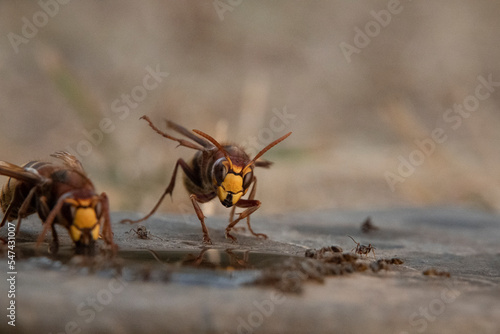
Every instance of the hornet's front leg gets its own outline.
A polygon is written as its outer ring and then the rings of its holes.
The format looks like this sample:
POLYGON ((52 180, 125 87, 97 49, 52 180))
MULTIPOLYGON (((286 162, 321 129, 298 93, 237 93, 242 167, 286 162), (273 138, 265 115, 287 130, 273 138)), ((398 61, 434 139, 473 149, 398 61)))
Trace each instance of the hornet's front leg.
POLYGON ((207 227, 206 226, 204 221, 205 217, 198 203, 204 203, 211 199, 211 196, 206 197, 208 196, 192 194, 191 193, 190 198, 191 200, 196 213, 198 218, 199 219, 202 226, 203 238, 203 242, 207 244, 212 244, 211 238, 210 238, 207 227))
POLYGON ((136 220, 126 219, 121 220, 120 223, 138 223, 146 220, 150 217, 156 212, 166 195, 168 194, 172 195, 173 190, 175 186, 176 174, 180 165, 184 172, 189 179, 194 179, 194 175, 191 169, 187 163, 183 159, 179 159, 176 164, 174 170, 172 177, 169 184, 160 198, 149 214, 140 219, 136 220))
MULTIPOLYGON (((50 245, 49 246, 48 250, 50 254, 55 254, 58 252, 59 246, 58 236, 57 232, 55 228, 55 224, 52 223, 50 227, 51 227, 52 235, 52 241, 50 245)), ((47 199, 46 196, 41 196, 39 199, 38 203, 39 207, 39 213, 41 213, 41 217, 48 217, 51 211, 47 203, 47 199)))
POLYGON ((260 201, 254 199, 255 197, 257 180, 254 176, 252 188, 248 199, 241 199, 236 203, 231 212, 230 217, 230 222, 226 229, 226 236, 236 242, 236 238, 230 234, 231 229, 242 219, 247 218, 247 225, 250 232, 255 236, 262 237, 267 240, 267 235, 260 233, 255 233, 251 227, 250 222, 250 215, 254 212, 260 207, 261 203, 260 201), (239 214, 237 219, 233 221, 234 212, 236 207, 241 208, 246 208, 246 210, 239 214))
POLYGON ((51 227, 53 239, 51 244, 49 246, 49 253, 51 254, 55 254, 58 252, 59 246, 58 236, 55 228, 55 224, 51 224, 51 227))
POLYGON ((71 193, 67 193, 60 197, 51 211, 46 202, 44 196, 40 202, 40 204, 45 212, 49 212, 46 219, 43 223, 43 229, 41 233, 37 239, 36 247, 42 242, 49 228, 52 230, 53 238, 52 244, 49 247, 49 253, 55 253, 58 251, 59 245, 57 234, 55 229, 54 222, 60 212, 65 200, 69 197, 74 195, 71 193))
POLYGON ((113 241, 113 233, 111 229, 111 224, 109 204, 109 200, 107 194, 103 192, 99 197, 100 202, 102 207, 102 216, 99 218, 103 220, 102 231, 102 237, 108 246, 110 247, 111 251, 115 252, 119 248, 113 241))

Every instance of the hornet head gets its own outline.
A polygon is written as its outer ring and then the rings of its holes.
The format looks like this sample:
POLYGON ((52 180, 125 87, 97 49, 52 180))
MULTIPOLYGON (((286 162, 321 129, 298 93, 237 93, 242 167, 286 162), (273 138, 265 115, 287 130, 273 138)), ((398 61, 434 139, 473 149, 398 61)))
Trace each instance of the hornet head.
POLYGON ((271 148, 289 136, 291 132, 271 143, 263 149, 250 161, 243 165, 237 165, 233 163, 227 151, 213 138, 207 134, 197 130, 193 130, 194 132, 207 139, 219 149, 225 156, 216 161, 212 168, 212 181, 215 187, 218 198, 225 207, 231 207, 237 203, 243 195, 245 195, 254 180, 253 170, 255 166, 255 161, 271 148))
POLYGON ((102 212, 100 200, 98 196, 87 198, 68 198, 64 200, 64 204, 68 209, 64 210, 65 213, 65 217, 70 224, 68 228, 70 236, 74 243, 78 246, 82 246, 86 247, 90 246, 99 238, 100 226, 100 220, 102 212), (68 217, 68 211, 70 217, 68 217))

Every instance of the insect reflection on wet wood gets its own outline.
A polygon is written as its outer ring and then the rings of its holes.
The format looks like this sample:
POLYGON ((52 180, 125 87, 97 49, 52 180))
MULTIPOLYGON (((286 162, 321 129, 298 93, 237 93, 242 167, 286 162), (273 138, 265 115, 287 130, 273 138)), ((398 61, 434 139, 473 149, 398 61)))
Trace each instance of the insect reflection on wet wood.
POLYGON ((172 195, 179 165, 184 173, 184 185, 189 193, 192 204, 202 227, 203 237, 203 243, 212 244, 205 222, 205 218, 198 203, 204 203, 218 197, 222 205, 231 209, 229 224, 226 228, 225 233, 226 238, 236 241, 236 237, 231 234, 231 230, 240 221, 246 218, 249 231, 255 236, 267 238, 265 234, 254 232, 250 225, 250 215, 260 207, 261 202, 255 198, 257 179, 254 174, 254 167, 269 167, 271 162, 258 159, 271 148, 289 136, 291 132, 272 142, 263 149, 252 159, 251 159, 240 146, 230 144, 222 145, 209 135, 199 130, 189 131, 183 127, 167 120, 168 127, 191 140, 180 139, 172 136, 158 129, 146 115, 140 118, 146 120, 154 131, 166 138, 176 141, 182 146, 197 150, 192 161, 188 163, 182 159, 177 160, 170 183, 151 212, 141 219, 137 220, 125 219, 121 223, 137 223, 145 220, 155 213, 164 198, 168 194, 172 195), (244 209, 234 220, 234 216, 236 207, 244 209), (241 198, 251 189, 248 199, 241 198))

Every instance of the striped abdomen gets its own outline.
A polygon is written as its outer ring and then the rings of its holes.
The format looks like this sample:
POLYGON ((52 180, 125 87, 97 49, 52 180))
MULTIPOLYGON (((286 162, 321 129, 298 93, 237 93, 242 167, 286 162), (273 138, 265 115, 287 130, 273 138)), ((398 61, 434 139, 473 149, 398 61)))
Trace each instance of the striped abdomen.
MULTIPOLYGON (((9 206, 12 203, 12 208, 9 215, 7 218, 8 222, 18 218, 18 212, 21 206, 25 200, 32 186, 24 182, 11 177, 9 177, 7 181, 2 188, 0 192, 0 205, 4 213, 6 212, 9 206), (13 203, 14 195, 17 192, 16 196, 19 196, 15 199, 15 203, 13 203)), ((43 166, 50 164, 46 162, 35 161, 31 161, 22 166, 24 168, 32 168, 37 170, 43 166)), ((26 212, 22 218, 23 218, 37 212, 34 198, 26 212)))

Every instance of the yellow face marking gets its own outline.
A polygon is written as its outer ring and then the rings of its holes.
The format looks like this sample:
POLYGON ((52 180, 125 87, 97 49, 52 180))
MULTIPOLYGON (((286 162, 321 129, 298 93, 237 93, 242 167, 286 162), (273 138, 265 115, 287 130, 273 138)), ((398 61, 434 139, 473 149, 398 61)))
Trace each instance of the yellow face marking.
POLYGON ((228 173, 225 178, 221 185, 217 190, 217 194, 221 202, 224 202, 227 198, 230 193, 232 197, 231 200, 232 205, 236 204, 239 200, 243 194, 243 179, 240 175, 236 175, 231 173, 228 173))
POLYGON ((99 237, 100 228, 100 224, 96 224, 96 226, 92 229, 91 233, 92 237, 93 240, 97 240, 99 237))
POLYGON ((242 186, 243 182, 243 178, 239 175, 231 174, 227 174, 226 177, 222 183, 217 189, 217 194, 221 202, 223 202, 227 199, 228 195, 232 195, 231 200, 232 205, 236 204, 239 200, 243 194, 243 190, 242 186))
POLYGON ((99 236, 100 224, 98 224, 98 220, 95 209, 95 200, 91 198, 89 199, 79 199, 67 198, 64 202, 74 207, 74 212, 73 221, 69 228, 69 232, 70 236, 74 242, 81 241, 88 242, 88 240, 82 240, 83 229, 90 229, 90 236, 93 240, 97 240, 99 236))
POLYGON ((78 205, 81 206, 86 207, 91 206, 91 205, 93 201, 92 199, 79 199, 76 201, 80 204, 78 205))
POLYGON ((82 233, 80 230, 73 225, 71 225, 69 231, 70 236, 73 241, 75 242, 80 240, 82 233))
POLYGON ((98 220, 94 208, 87 207, 87 208, 82 207, 78 207, 76 211, 75 215, 73 219, 73 224, 77 227, 81 229, 86 228, 93 228, 95 224, 96 224, 98 220))
MULTIPOLYGON (((83 232, 74 225, 70 225, 69 232, 70 236, 74 242, 80 241, 82 237, 83 232)), ((96 241, 99 237, 100 228, 100 224, 96 224, 92 229, 90 234, 92 239, 92 240, 96 241)), ((89 241, 91 240, 86 240, 89 241)))
POLYGON ((242 191, 243 189, 243 180, 242 176, 233 174, 232 173, 228 173, 225 178, 221 185, 227 192, 231 192, 235 194, 242 191))
POLYGON ((250 166, 246 166, 244 167, 240 166, 232 165, 232 169, 229 168, 229 163, 226 161, 222 162, 228 171, 220 185, 217 189, 217 195, 224 206, 229 206, 229 202, 234 206, 240 199, 246 193, 248 189, 244 189, 243 186, 244 175, 245 175, 254 169, 250 166))
POLYGON ((80 202, 75 199, 71 198, 68 198, 64 200, 64 202, 74 206, 80 206, 80 202))
MULTIPOLYGON (((224 188, 222 187, 218 187, 217 192, 217 194, 221 202, 223 202, 228 196, 228 191, 224 190, 224 188)), ((239 193, 232 194, 232 201, 231 199, 232 205, 235 205, 243 195, 243 192, 239 192, 239 193)))
POLYGON ((245 175, 249 172, 253 171, 253 167, 252 166, 249 166, 245 167, 245 168, 242 173, 243 177, 245 175))
POLYGON ((243 168, 244 167, 232 165, 232 170, 230 167, 228 162, 226 161, 223 162, 223 163, 226 167, 228 171, 231 171, 237 174, 239 174, 243 168))

